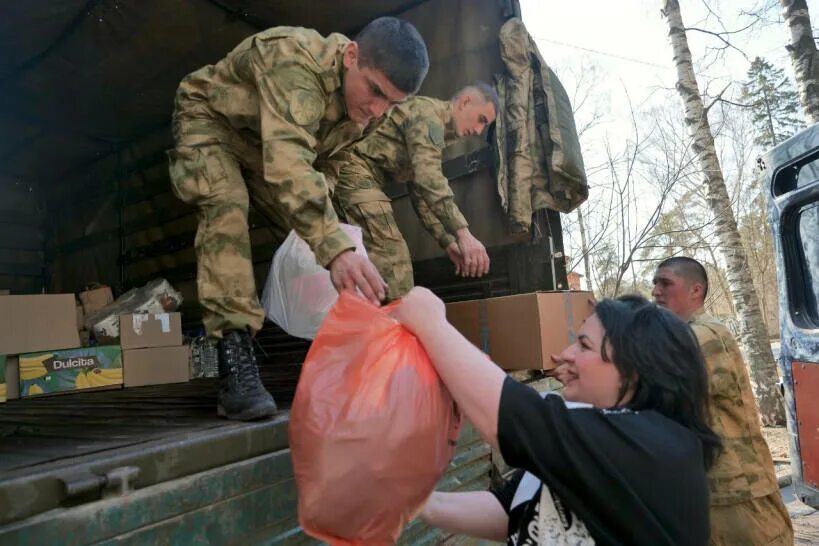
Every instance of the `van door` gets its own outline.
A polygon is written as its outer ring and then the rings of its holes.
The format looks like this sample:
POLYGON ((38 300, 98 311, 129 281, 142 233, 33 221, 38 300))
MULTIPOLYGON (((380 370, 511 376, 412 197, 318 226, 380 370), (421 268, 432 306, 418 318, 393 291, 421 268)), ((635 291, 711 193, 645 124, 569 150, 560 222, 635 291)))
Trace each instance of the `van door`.
POLYGON ((815 124, 768 152, 763 161, 764 174, 763 187, 768 189, 768 210, 774 237, 780 312, 781 351, 778 362, 783 381, 786 404, 794 489, 801 501, 819 509, 819 124, 815 124))

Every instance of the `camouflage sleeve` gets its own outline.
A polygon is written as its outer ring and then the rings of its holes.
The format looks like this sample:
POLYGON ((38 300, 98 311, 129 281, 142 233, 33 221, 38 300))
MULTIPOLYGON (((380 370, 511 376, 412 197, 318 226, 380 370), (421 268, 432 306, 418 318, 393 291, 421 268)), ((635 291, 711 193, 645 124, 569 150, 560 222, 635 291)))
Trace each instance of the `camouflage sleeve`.
POLYGON ((448 233, 438 219, 432 212, 417 190, 415 183, 409 183, 409 194, 412 205, 423 226, 426 230, 439 244, 442 248, 446 249, 450 244, 456 240, 454 236, 448 233))
POLYGON ((455 234, 457 230, 469 226, 457 206, 447 178, 442 174, 442 150, 444 146, 444 126, 432 116, 426 116, 414 111, 405 124, 404 133, 408 152, 412 166, 414 182, 419 196, 425 201, 431 211, 448 233, 455 234))
POLYGON ((318 262, 325 267, 342 251, 355 248, 353 242, 342 232, 329 195, 328 185, 323 175, 314 168, 316 142, 315 135, 325 107, 325 93, 315 73, 308 68, 289 60, 281 66, 275 65, 267 69, 257 80, 259 94, 264 178, 271 187, 282 214, 300 237, 306 241, 315 254, 318 262))

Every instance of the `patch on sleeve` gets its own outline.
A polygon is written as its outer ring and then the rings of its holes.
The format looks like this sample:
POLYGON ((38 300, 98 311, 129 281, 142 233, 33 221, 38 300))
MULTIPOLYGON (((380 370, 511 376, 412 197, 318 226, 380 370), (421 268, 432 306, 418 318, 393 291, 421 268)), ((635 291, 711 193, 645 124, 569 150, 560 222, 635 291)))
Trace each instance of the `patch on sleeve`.
POLYGON ((442 125, 437 123, 429 123, 429 137, 431 142, 436 146, 443 149, 444 143, 444 129, 442 125))
POLYGON ((321 96, 313 92, 305 90, 297 90, 293 92, 289 104, 290 116, 295 123, 302 126, 308 126, 317 123, 323 115, 324 111, 324 103, 321 96))

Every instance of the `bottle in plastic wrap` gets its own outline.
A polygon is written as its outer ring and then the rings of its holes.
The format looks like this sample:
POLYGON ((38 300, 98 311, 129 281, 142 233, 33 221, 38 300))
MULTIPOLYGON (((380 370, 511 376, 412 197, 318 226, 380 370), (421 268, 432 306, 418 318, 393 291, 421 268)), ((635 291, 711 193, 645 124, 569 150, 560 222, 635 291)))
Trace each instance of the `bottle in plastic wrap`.
POLYGON ((191 357, 192 361, 191 370, 191 378, 210 378, 219 376, 218 365, 218 354, 216 342, 204 336, 195 337, 191 342, 191 357))

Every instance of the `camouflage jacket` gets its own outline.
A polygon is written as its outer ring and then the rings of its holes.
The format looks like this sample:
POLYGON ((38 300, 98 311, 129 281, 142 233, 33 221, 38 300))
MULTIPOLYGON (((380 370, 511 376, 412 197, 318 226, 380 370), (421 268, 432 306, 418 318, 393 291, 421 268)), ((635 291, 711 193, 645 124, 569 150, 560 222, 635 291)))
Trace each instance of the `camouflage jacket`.
POLYGON ((457 138, 451 127, 451 107, 449 102, 425 97, 415 96, 394 107, 383 124, 370 135, 323 165, 322 169, 335 183, 335 194, 343 201, 347 194, 374 190, 383 196, 383 187, 387 182, 410 183, 410 196, 415 209, 426 229, 445 247, 453 241, 455 232, 468 224, 456 204, 448 180, 442 172, 442 150, 457 138))
POLYGON ((237 137, 261 149, 261 170, 290 225, 311 247, 321 265, 326 265, 341 251, 354 247, 352 241, 340 230, 325 178, 314 166, 317 161, 330 156, 371 132, 381 122, 375 121, 363 129, 347 117, 343 93, 343 50, 350 40, 338 33, 323 37, 315 31, 302 28, 274 27, 246 39, 215 65, 208 65, 183 78, 176 95, 174 117, 174 132, 178 145, 192 146, 216 143, 228 144, 237 137))
POLYGON ((723 449, 709 472, 711 503, 715 505, 732 504, 767 495, 778 490, 778 486, 771 454, 761 432, 758 410, 746 366, 737 343, 726 327, 707 314, 697 313, 688 321, 697 337, 707 365, 709 378, 709 406, 713 430, 723 439, 723 449))
POLYGON ((496 120, 495 141, 498 192, 509 220, 510 230, 514 233, 529 232, 533 212, 546 208, 568 213, 588 198, 588 185, 571 102, 559 79, 542 58, 534 41, 519 18, 511 18, 500 28, 499 37, 500 56, 506 68, 506 72, 496 77, 495 84, 502 105, 496 120))

